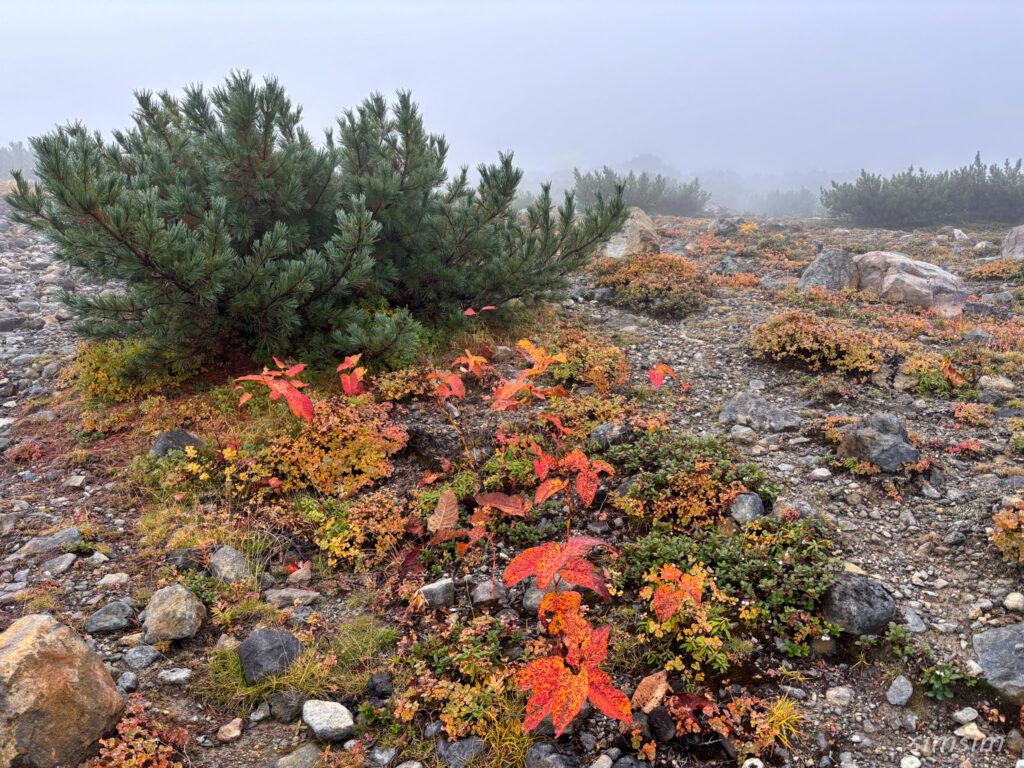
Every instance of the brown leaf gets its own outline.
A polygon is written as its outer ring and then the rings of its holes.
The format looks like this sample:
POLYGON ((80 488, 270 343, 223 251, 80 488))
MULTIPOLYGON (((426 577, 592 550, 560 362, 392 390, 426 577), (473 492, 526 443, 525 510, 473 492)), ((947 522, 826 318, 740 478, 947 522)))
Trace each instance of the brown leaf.
POLYGON ((434 512, 429 517, 427 521, 427 530, 433 534, 439 531, 453 529, 458 523, 458 515, 459 515, 457 498, 451 489, 447 489, 441 494, 434 512))
POLYGON ((645 713, 649 712, 659 705, 670 688, 667 678, 667 672, 664 670, 646 677, 639 683, 632 697, 632 706, 634 710, 639 709, 645 713))

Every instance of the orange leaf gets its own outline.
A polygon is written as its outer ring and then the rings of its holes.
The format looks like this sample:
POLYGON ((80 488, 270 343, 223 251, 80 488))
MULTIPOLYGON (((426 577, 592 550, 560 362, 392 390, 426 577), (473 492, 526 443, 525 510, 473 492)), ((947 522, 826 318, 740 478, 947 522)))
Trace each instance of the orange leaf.
POLYGON ((510 496, 506 494, 497 492, 476 496, 476 502, 482 506, 490 506, 496 508, 506 515, 518 517, 526 517, 533 506, 529 499, 521 496, 510 496))
POLYGON ((542 483, 537 489, 534 502, 539 506, 552 496, 562 490, 565 486, 565 481, 560 478, 549 478, 542 483))
POLYGON ((458 501, 452 489, 446 489, 440 496, 434 511, 427 520, 427 530, 432 533, 436 533, 440 531, 453 529, 458 523, 458 501))
POLYGON ((665 695, 670 689, 667 678, 667 670, 662 670, 654 674, 648 676, 641 680, 634 693, 631 702, 633 708, 641 710, 645 713, 649 713, 652 709, 660 705, 665 695))
POLYGON ((599 478, 596 473, 588 472, 581 472, 576 479, 576 490, 584 504, 584 507, 590 507, 593 502, 599 486, 599 478))

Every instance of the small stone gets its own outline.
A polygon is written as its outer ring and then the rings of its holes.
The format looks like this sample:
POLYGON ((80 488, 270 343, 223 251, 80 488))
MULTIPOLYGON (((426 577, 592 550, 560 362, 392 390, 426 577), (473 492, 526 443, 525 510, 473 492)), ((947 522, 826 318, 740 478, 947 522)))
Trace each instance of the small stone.
POLYGON ((420 588, 419 593, 428 607, 433 608, 439 608, 451 606, 454 602, 455 596, 455 590, 453 578, 445 577, 420 588))
POLYGON ((296 750, 278 760, 275 765, 275 768, 315 768, 319 763, 323 753, 319 746, 313 742, 309 742, 296 750))
POLYGON ((984 739, 986 735, 974 722, 970 722, 955 730, 954 733, 958 737, 970 739, 972 741, 978 741, 984 739))
POLYGON ((154 593, 146 608, 143 628, 145 642, 149 643, 190 638, 196 634, 206 614, 206 608, 190 590, 180 584, 174 584, 163 588, 154 593))
POLYGON ((902 758, 900 764, 900 768, 920 768, 921 764, 922 764, 920 759, 912 755, 909 755, 902 758))
POLYGON ((442 738, 436 742, 435 750, 438 758, 449 768, 466 768, 477 761, 486 751, 486 745, 480 737, 472 736, 465 739, 450 742, 442 738))
POLYGON ((256 629, 237 647, 246 681, 250 686, 269 675, 283 672, 299 657, 303 649, 302 643, 292 634, 284 630, 256 629))
POLYGON ((84 475, 71 475, 65 479, 64 485, 70 488, 77 489, 84 489, 87 483, 87 477, 84 475))
POLYGON ((256 723, 261 722, 269 718, 271 714, 269 705, 267 701, 263 701, 249 714, 249 721, 256 723))
POLYGON ((764 505, 759 495, 755 493, 741 493, 735 499, 730 507, 730 516, 733 520, 741 525, 752 522, 765 514, 764 505))
POLYGON ((350 711, 340 703, 317 700, 308 700, 303 704, 302 713, 302 720, 310 729, 318 740, 326 742, 334 742, 346 740, 355 733, 355 723, 350 711))
POLYGON ((238 740, 241 736, 243 722, 241 718, 237 718, 224 725, 219 728, 216 735, 217 740, 222 743, 231 743, 238 740))
POLYGON ((163 457, 172 451, 183 451, 189 446, 200 448, 205 447, 205 440, 183 429, 177 429, 167 432, 163 432, 158 435, 149 451, 149 455, 156 458, 163 457))
POLYGON ((52 576, 62 575, 71 568, 78 558, 76 554, 72 553, 64 553, 45 562, 42 566, 43 573, 47 573, 52 576))
POLYGON ((748 444, 753 442, 756 438, 756 432, 749 427, 739 424, 735 424, 730 431, 730 437, 734 442, 748 444))
POLYGON ((891 684, 886 693, 886 699, 892 706, 902 707, 906 706, 913 694, 914 690, 912 683, 906 676, 900 675, 891 684))
POLYGON ((305 589, 293 588, 285 588, 267 590, 264 594, 265 601, 278 608, 297 605, 304 606, 309 606, 320 597, 320 593, 315 591, 305 589))
POLYGON ((138 677, 134 672, 126 671, 117 678, 117 686, 122 692, 129 693, 136 691, 138 687, 138 677))
POLYGON ((476 583, 471 594, 471 600, 474 606, 479 607, 505 601, 508 595, 507 591, 500 579, 493 582, 490 578, 485 578, 476 583))
POLYGON ((952 716, 955 721, 961 725, 965 725, 974 721, 978 718, 979 714, 977 710, 970 706, 957 710, 952 716))
POLYGON ((102 577, 97 584, 97 588, 116 588, 121 587, 129 583, 131 577, 126 573, 116 573, 112 574, 108 574, 102 577))
POLYGON ((293 722, 299 717, 305 698, 299 691, 290 690, 272 692, 267 699, 272 717, 278 722, 285 724, 293 722))
POLYGON ((104 606, 89 616, 84 625, 83 629, 86 634, 99 634, 119 631, 126 628, 134 614, 133 608, 122 602, 113 602, 104 606))
POLYGON ((156 649, 149 645, 137 645, 126 652, 123 657, 123 661, 130 669, 137 670, 144 669, 152 665, 156 660, 160 658, 160 654, 156 649))
POLYGON ((820 467, 813 470, 810 474, 811 479, 818 481, 825 481, 832 477, 831 471, 828 468, 820 467))
POLYGON ((173 669, 160 671, 157 675, 158 680, 166 684, 175 685, 184 685, 192 678, 192 670, 185 668, 177 668, 173 669))
POLYGON ((830 703, 836 706, 846 706, 853 702, 854 694, 853 689, 847 686, 829 688, 826 692, 826 700, 830 703))
POLYGON ((228 546, 220 547, 209 559, 209 568, 212 574, 223 581, 229 583, 238 583, 250 581, 252 575, 251 570, 245 557, 235 548, 228 546))
POLYGON ((1024 612, 1024 595, 1020 592, 1011 592, 1004 597, 1003 605, 1005 609, 1016 612, 1024 612))

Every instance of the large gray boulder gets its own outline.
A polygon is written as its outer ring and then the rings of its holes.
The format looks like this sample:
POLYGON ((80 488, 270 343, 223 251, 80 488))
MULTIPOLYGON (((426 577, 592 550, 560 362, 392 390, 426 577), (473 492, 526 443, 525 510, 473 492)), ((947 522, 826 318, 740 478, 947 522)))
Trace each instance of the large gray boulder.
POLYGON ((0 765, 24 768, 56 768, 60 766, 76 766, 94 752, 98 740, 116 725, 123 709, 123 700, 102 660, 75 633, 48 614, 32 614, 19 619, 0 635, 0 765))
POLYGON ((633 256, 656 254, 660 252, 660 238, 654 224, 648 215, 641 209, 635 206, 630 208, 628 217, 620 230, 607 241, 598 251, 598 256, 617 259, 633 256))
POLYGON ((872 579, 852 573, 845 572, 838 575, 825 594, 822 607, 823 616, 828 621, 839 626, 842 631, 855 636, 875 634, 883 630, 896 615, 896 608, 894 600, 880 583, 872 579))
POLYGON ((902 464, 917 462, 920 457, 920 451, 910 443, 908 434, 895 415, 880 412, 871 414, 856 423, 846 426, 841 430, 842 438, 837 450, 837 458, 842 459, 852 458, 878 466, 883 472, 892 473, 896 472, 902 464))
POLYGON ((962 312, 969 294, 961 278, 933 264, 915 260, 904 254, 892 251, 875 251, 854 255, 838 250, 831 249, 822 252, 805 270, 797 287, 803 289, 818 287, 832 291, 851 289, 874 293, 884 301, 934 309, 946 315, 955 315, 962 312))
POLYGON ((821 252, 817 257, 804 271, 798 283, 798 288, 804 290, 814 287, 821 288, 832 291, 855 287, 857 282, 856 269, 852 255, 843 250, 837 249, 829 249, 821 252))
POLYGON ((719 415, 719 422, 725 425, 738 424, 752 428, 756 431, 774 433, 797 430, 802 422, 799 417, 784 409, 770 403, 753 391, 747 390, 736 395, 726 403, 719 415))
POLYGON ((978 663, 984 672, 986 681, 1002 696, 1016 706, 1024 705, 1024 624, 1014 624, 988 630, 974 635, 973 640, 974 649, 978 656, 978 663))
POLYGON ((1024 259, 1024 225, 1012 228, 1004 240, 1002 254, 1003 258, 1024 259))
POLYGON ((934 309, 946 315, 955 315, 961 313, 969 294, 961 278, 933 264, 914 260, 902 253, 885 251, 874 251, 854 256, 859 290, 874 293, 885 301, 903 303, 913 306, 934 309))

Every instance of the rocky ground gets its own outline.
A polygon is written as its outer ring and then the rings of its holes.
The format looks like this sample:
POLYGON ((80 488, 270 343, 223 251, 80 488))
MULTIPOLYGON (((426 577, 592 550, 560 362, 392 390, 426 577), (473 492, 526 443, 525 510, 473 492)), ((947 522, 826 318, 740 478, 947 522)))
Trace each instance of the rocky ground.
MULTIPOLYGON (((751 330, 794 304, 789 289, 818 250, 856 245, 858 250, 900 250, 963 275, 998 255, 998 233, 897 233, 836 228, 823 222, 755 223, 759 236, 786 238, 786 254, 737 246, 748 233, 719 231, 716 243, 702 241, 708 222, 657 221, 660 251, 690 255, 711 270, 756 275, 759 284, 739 287, 723 284, 705 308, 680 320, 659 320, 610 305, 588 276, 580 278, 562 312, 611 337, 628 350, 630 382, 640 387, 653 365, 668 364, 691 391, 669 414, 669 428, 701 435, 728 435, 747 458, 777 477, 784 490, 776 506, 823 517, 833 534, 851 594, 836 596, 833 615, 876 631, 878 615, 901 622, 915 645, 930 649, 935 661, 980 679, 1004 672, 1003 696, 987 686, 954 685, 951 699, 928 697, 922 681, 901 676, 891 653, 847 635, 820 646, 810 656, 762 663, 759 683, 799 702, 801 738, 768 762, 813 766, 1013 766, 1024 751, 1012 681, 1024 682, 1024 598, 1019 568, 1005 561, 990 539, 992 516, 1023 486, 1024 460, 1007 448, 1018 427, 1024 372, 978 381, 977 398, 993 405, 992 423, 968 424, 954 414, 956 399, 921 396, 892 368, 863 380, 813 374, 755 357, 747 343, 751 330), (824 458, 833 449, 821 426, 831 417, 866 417, 882 412, 866 442, 880 464, 885 450, 909 450, 932 460, 923 471, 856 475, 824 458)), ((87 285, 50 259, 50 248, 0 217, 0 355, 4 417, 0 421, 0 446, 7 451, 0 488, 0 630, 24 616, 49 612, 86 638, 74 658, 97 652, 123 695, 137 692, 186 735, 182 752, 193 766, 313 766, 320 757, 318 740, 335 743, 335 753, 356 731, 353 710, 332 701, 300 702, 279 693, 240 717, 199 699, 194 682, 210 649, 239 647, 247 673, 298 654, 292 632, 313 610, 337 622, 368 612, 351 598, 359 592, 319 573, 264 575, 264 600, 289 610, 272 627, 231 637, 212 628, 208 609, 186 587, 153 583, 157 555, 139 545, 139 510, 117 468, 152 447, 145 435, 88 456, 78 452, 82 428, 58 393, 77 344, 58 294, 109 288, 87 285)), ((556 747, 535 746, 525 761, 532 768, 637 766, 635 752, 593 713, 556 747)), ((957 326, 957 336, 925 331, 912 335, 919 352, 946 353, 980 325, 1014 328, 1021 315, 1003 298, 1014 285, 966 277, 972 304, 957 326)), ((432 743, 439 730, 428 726, 418 762, 461 766, 477 752, 473 740, 432 743)), ((478 579, 457 576, 426 589, 427 602, 466 610, 487 598, 467 594, 478 579)), ((74 644, 50 626, 18 624, 20 637, 0 641, 0 702, 5 694, 3 653, 26 643, 74 644)), ((233 548, 221 548, 203 567, 226 583, 252 579, 252 564, 233 548)), ((390 695, 388 677, 376 676, 365 697, 383 703, 390 695)), ((664 758, 674 765, 695 764, 708 756, 671 749, 664 758)), ((380 746, 366 758, 372 765, 398 764, 398 754, 380 746)), ((521 588, 501 598, 505 609, 524 614, 521 588)), ((176 433, 154 449, 182 448, 187 435, 176 433)), ((414 424, 422 411, 412 406, 408 419, 414 424)), ((614 525, 606 534, 614 544, 620 534, 614 525)), ((744 222, 727 222, 719 227, 732 231, 744 222)))

